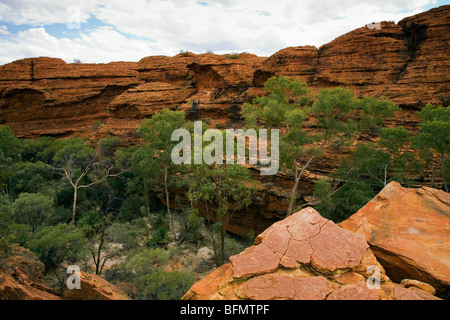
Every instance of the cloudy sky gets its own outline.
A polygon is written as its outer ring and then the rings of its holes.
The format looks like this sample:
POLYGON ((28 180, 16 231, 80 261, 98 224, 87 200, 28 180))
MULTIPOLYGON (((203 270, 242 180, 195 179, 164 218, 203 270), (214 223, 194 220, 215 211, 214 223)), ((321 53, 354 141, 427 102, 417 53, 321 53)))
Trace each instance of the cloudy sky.
POLYGON ((138 61, 145 56, 156 55, 175 55, 181 51, 227 53, 249 52, 262 56, 269 56, 281 49, 290 46, 313 45, 318 47, 345 33, 371 22, 386 21, 398 21, 405 17, 446 4, 450 4, 450 0, 247 0, 129 0, 0 0, 0 65, 22 58, 44 56, 61 58, 69 63, 77 59, 83 62, 102 63, 113 61, 138 61))

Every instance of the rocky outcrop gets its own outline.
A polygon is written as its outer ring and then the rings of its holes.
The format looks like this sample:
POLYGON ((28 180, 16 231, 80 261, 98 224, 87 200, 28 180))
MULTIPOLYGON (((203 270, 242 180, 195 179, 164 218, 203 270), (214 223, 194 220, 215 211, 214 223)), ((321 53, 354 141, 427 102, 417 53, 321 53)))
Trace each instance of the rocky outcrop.
MULTIPOLYGON (((8 124, 19 137, 34 137, 49 135, 60 138, 74 135, 95 140, 109 134, 119 136, 126 146, 140 143, 136 132, 142 120, 165 108, 186 111, 189 120, 204 119, 214 128, 232 128, 243 127, 242 104, 264 93, 263 85, 268 78, 275 75, 287 76, 305 81, 315 91, 327 87, 341 86, 353 89, 357 96, 385 96, 397 102, 403 108, 393 118, 386 121, 387 126, 403 126, 417 133, 417 111, 428 103, 448 105, 450 94, 450 58, 448 54, 450 6, 446 5, 405 19, 398 23, 384 22, 367 25, 350 32, 318 48, 310 46, 285 48, 267 58, 246 53, 225 55, 181 53, 173 57, 161 56, 146 57, 137 62, 117 62, 106 64, 68 64, 60 59, 46 58, 22 59, 0 67, 0 124, 8 124), (192 108, 194 100, 197 107, 192 108)), ((280 200, 288 195, 293 182, 281 174, 264 181, 255 170, 255 175, 264 183, 273 184, 258 196, 259 207, 233 216, 228 229, 239 234, 246 234, 250 231, 261 232, 270 224, 284 217, 286 210, 280 200)), ((337 157, 330 153, 310 168, 300 183, 301 197, 306 198, 312 195, 314 182, 323 175, 329 175, 338 165, 337 157)))
MULTIPOLYGON (((256 84, 260 85, 272 75, 283 75, 298 78, 317 88, 333 86, 341 86, 354 89, 356 95, 384 96, 395 101, 405 109, 422 107, 426 103, 441 104, 446 102, 450 93, 448 88, 450 60, 446 45, 450 39, 450 6, 443 6, 402 20, 397 24, 387 21, 367 25, 343 35, 317 49, 313 47, 300 47, 284 49, 267 59, 255 73, 256 84)), ((398 115, 398 121, 407 119, 407 115, 398 115)))
POLYGON ((137 63, 117 62, 106 64, 67 64, 62 59, 46 58, 31 58, 17 61, 0 67, 0 123, 10 126, 19 137, 35 137, 46 135, 61 137, 72 135, 88 136, 93 134, 92 125, 97 122, 105 121, 107 117, 107 107, 113 98, 132 86, 139 84, 136 71, 137 63))
POLYGON ((255 68, 266 59, 250 54, 222 55, 185 53, 172 57, 165 57, 161 56, 144 58, 138 63, 139 80, 146 83, 129 89, 122 94, 113 99, 107 107, 109 116, 103 128, 104 133, 114 134, 123 137, 128 138, 127 134, 134 133, 139 126, 141 119, 150 117, 164 108, 184 110, 188 116, 188 120, 203 119, 209 119, 216 126, 225 126, 233 127, 241 117, 241 105, 251 99, 247 91, 252 85, 255 68), (191 112, 193 101, 199 102, 195 112, 191 112))
POLYGON ((30 251, 19 246, 14 246, 6 257, 0 257, 0 300, 59 300, 61 299, 56 292, 42 280, 42 275, 44 271, 44 264, 40 262, 38 258, 30 251))
POLYGON ((67 286, 63 286, 62 293, 62 298, 65 300, 131 300, 124 291, 113 285, 100 276, 92 274, 88 274, 84 272, 80 272, 80 289, 68 289, 67 286))
POLYGON ((44 264, 40 262, 37 256, 29 250, 15 244, 8 253, 0 252, 0 300, 131 300, 122 290, 108 282, 99 276, 81 272, 80 277, 80 289, 75 289, 69 290, 65 285, 61 294, 48 285, 42 278, 45 270, 44 264))
POLYGON ((281 76, 285 76, 293 78, 297 78, 309 85, 313 85, 316 72, 316 68, 319 61, 319 51, 316 47, 310 46, 305 46, 303 47, 292 47, 280 50, 266 60, 264 62, 255 72, 254 77, 254 85, 258 87, 263 87, 266 80, 275 75, 281 76))
POLYGON ((448 53, 450 6, 443 6, 402 20, 397 25, 393 22, 382 22, 364 26, 348 33, 318 48, 309 46, 285 48, 267 58, 246 53, 225 55, 181 53, 175 57, 157 56, 147 57, 138 62, 117 62, 106 64, 68 64, 60 59, 46 58, 36 58, 19 60, 0 67, 0 122, 11 126, 18 136, 33 137, 44 135, 53 135, 58 137, 70 135, 93 136, 92 124, 100 121, 104 123, 98 134, 116 134, 131 142, 140 121, 165 107, 189 110, 191 100, 201 99, 197 117, 210 119, 213 125, 232 125, 241 119, 240 109, 243 103, 262 93, 261 87, 268 78, 274 75, 281 75, 300 79, 308 83, 314 90, 332 86, 344 86, 353 89, 357 95, 385 96, 399 103, 404 109, 393 121, 399 124, 413 128, 418 120, 413 111, 427 103, 448 104, 450 90, 448 86, 450 61, 448 53))
POLYGON ((374 199, 347 220, 339 224, 343 228, 355 232, 364 236, 378 260, 382 264, 390 278, 397 282, 403 279, 414 279, 428 283, 436 289, 438 294, 448 295, 450 286, 450 195, 442 191, 425 187, 414 189, 403 188, 400 184, 393 182, 385 187, 374 199))
POLYGON ((438 299, 429 292, 409 283, 408 289, 403 285, 393 283, 386 275, 383 268, 378 262, 363 236, 340 227, 323 217, 312 208, 307 208, 273 225, 257 237, 253 246, 230 258, 230 262, 217 269, 192 286, 182 299, 189 300, 208 300, 212 299, 225 300, 241 299, 258 300, 339 300, 422 299, 438 299))

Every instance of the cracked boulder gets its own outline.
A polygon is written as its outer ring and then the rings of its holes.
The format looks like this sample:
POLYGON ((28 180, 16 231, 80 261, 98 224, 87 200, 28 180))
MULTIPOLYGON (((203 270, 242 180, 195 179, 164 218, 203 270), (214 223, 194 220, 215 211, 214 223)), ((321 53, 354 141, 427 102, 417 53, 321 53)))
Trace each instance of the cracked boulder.
POLYGON ((230 262, 217 269, 193 285, 182 299, 187 300, 208 300, 212 299, 225 300, 243 299, 248 300, 342 300, 417 299, 436 299, 429 290, 424 290, 417 286, 406 286, 393 283, 387 276, 369 247, 364 236, 342 228, 330 220, 323 218, 314 208, 308 208, 272 225, 257 237, 253 245, 237 255, 230 257, 230 262))

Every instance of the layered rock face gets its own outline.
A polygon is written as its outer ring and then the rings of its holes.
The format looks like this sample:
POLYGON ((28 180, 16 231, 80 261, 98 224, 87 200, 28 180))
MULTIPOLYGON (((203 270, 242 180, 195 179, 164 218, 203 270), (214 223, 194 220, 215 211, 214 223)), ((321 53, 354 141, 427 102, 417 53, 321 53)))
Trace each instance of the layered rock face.
POLYGON ((312 208, 307 208, 273 225, 257 237, 253 246, 230 258, 230 262, 217 269, 195 284, 191 288, 184 296, 184 300, 233 300, 237 299, 254 300, 334 300, 427 299, 438 299, 432 295, 433 289, 420 282, 406 282, 402 285, 393 283, 386 275, 383 268, 376 259, 364 237, 359 234, 344 229, 324 218, 312 208))
POLYGON ((74 289, 70 290, 64 286, 61 294, 52 289, 42 278, 45 268, 43 263, 39 261, 38 257, 33 253, 27 249, 17 245, 12 248, 10 253, 5 257, 0 258, 0 300, 131 300, 122 290, 106 281, 102 277, 81 272, 80 277, 80 289, 74 289))
POLYGON ((133 135, 138 127, 141 120, 149 117, 165 108, 185 110, 189 120, 202 119, 210 119, 213 125, 232 127, 234 122, 240 120, 241 105, 250 99, 246 91, 252 86, 253 74, 256 67, 266 59, 249 54, 228 55, 200 54, 185 53, 172 57, 148 57, 141 60, 138 65, 139 80, 145 82, 137 87, 131 88, 115 98, 107 107, 110 115, 107 120, 103 129, 104 133, 112 133, 126 138, 129 134, 133 135), (198 111, 191 113, 192 101, 198 102, 198 111))
POLYGON ((107 118, 107 107, 113 98, 132 86, 136 86, 139 82, 136 71, 137 63, 131 63, 121 62, 105 64, 67 64, 60 59, 46 58, 31 58, 17 61, 0 67, 0 123, 10 126, 19 137, 36 137, 44 135, 59 137, 69 136, 74 134, 88 136, 92 134, 91 126, 96 122, 103 121, 107 118))
POLYGON ((428 103, 448 103, 450 92, 448 84, 450 80, 448 46, 450 30, 450 6, 444 6, 404 19, 397 24, 388 22, 367 25, 348 33, 317 49, 311 46, 286 48, 267 58, 245 53, 225 55, 183 53, 173 57, 157 56, 143 58, 139 63, 129 62, 118 62, 106 64, 67 64, 60 59, 46 58, 23 59, 0 67, 0 123, 10 125, 17 135, 25 137, 52 135, 59 137, 76 134, 83 136, 93 135, 92 124, 99 121, 105 123, 98 134, 113 133, 131 141, 140 121, 165 107, 189 110, 191 100, 200 99, 199 110, 195 117, 211 119, 213 125, 232 125, 241 118, 240 110, 243 104, 262 92, 261 88, 266 80, 273 75, 282 75, 300 79, 316 89, 333 86, 342 86, 351 88, 359 95, 385 96, 399 103, 405 110, 394 119, 397 124, 414 126, 416 119, 410 108, 419 108, 428 103))
MULTIPOLYGON (((416 112, 427 103, 448 105, 450 94, 450 80, 448 46, 450 39, 450 6, 446 5, 405 19, 396 24, 390 21, 370 24, 350 32, 318 48, 310 46, 286 48, 267 58, 246 53, 225 55, 181 53, 173 57, 159 56, 144 57, 140 62, 118 62, 106 64, 67 64, 59 59, 46 58, 24 59, 0 67, 0 124, 9 125, 19 137, 32 137, 50 135, 61 138, 74 135, 95 140, 110 134, 119 136, 126 145, 136 144, 138 140, 136 133, 141 121, 166 108, 186 111, 188 120, 207 119, 211 127, 224 128, 243 127, 242 104, 263 93, 264 81, 275 75, 297 78, 308 83, 314 91, 327 87, 341 86, 353 89, 356 95, 385 96, 397 102, 403 108, 395 117, 386 121, 386 126, 403 126, 417 133, 418 118, 416 112), (199 104, 197 108, 192 107, 194 101, 199 104)), ((229 230, 239 234, 246 234, 252 230, 257 234, 285 215, 285 205, 280 203, 292 189, 292 182, 283 173, 264 181, 256 170, 255 175, 265 183, 275 185, 279 190, 275 192, 272 187, 260 194, 258 206, 242 215, 235 215, 229 225, 229 230)), ((331 172, 338 166, 337 158, 331 154, 310 168, 300 183, 301 197, 311 196, 316 179, 331 172)))
POLYGON ((370 202, 347 220, 339 224, 343 228, 364 236, 379 261, 385 268, 391 279, 398 282, 405 278, 419 280, 430 284, 436 289, 438 294, 448 295, 450 287, 450 195, 442 191, 425 187, 414 189, 403 188, 397 182, 393 182, 388 185, 370 202))

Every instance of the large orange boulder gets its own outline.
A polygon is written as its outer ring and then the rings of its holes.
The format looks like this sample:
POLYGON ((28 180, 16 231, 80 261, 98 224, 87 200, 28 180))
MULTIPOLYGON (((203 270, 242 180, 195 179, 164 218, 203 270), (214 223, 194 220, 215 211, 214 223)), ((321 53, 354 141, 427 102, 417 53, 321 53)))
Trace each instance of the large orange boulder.
POLYGON ((80 272, 80 288, 69 290, 65 282, 61 292, 58 292, 50 286, 42 279, 45 269, 44 265, 35 254, 29 250, 14 244, 8 253, 0 252, 0 300, 132 300, 121 289, 110 283, 100 276, 80 272))
POLYGON ((390 278, 397 282, 406 279, 416 279, 432 285, 439 294, 443 294, 450 289, 450 194, 442 191, 426 187, 416 189, 404 188, 396 182, 392 182, 385 187, 374 199, 347 220, 339 224, 341 227, 364 236, 378 260, 382 264, 390 278))
POLYGON ((308 208, 272 225, 257 237, 253 246, 230 258, 230 262, 217 269, 193 285, 182 299, 187 300, 242 300, 323 300, 327 299, 344 300, 360 299, 364 300, 395 299, 437 299, 428 291, 420 288, 425 286, 420 283, 408 283, 408 287, 393 283, 385 274, 383 268, 377 261, 363 236, 340 227, 333 222, 324 218, 314 208, 308 208))
POLYGON ((30 251, 20 246, 13 246, 7 256, 2 252, 0 252, 0 300, 60 300, 60 298, 52 288, 41 279, 45 268, 43 263, 39 261, 38 257, 30 251))

